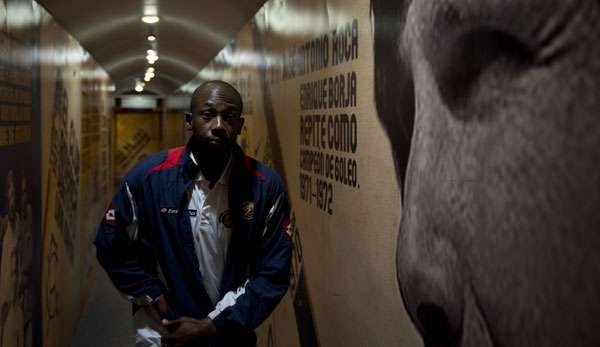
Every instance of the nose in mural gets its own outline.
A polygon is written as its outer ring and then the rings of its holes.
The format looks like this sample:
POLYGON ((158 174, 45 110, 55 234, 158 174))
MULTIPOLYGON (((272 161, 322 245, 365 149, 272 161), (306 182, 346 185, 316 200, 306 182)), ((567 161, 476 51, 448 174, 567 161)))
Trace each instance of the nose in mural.
POLYGON ((600 333, 595 322, 600 312, 600 237, 600 197, 596 192, 600 191, 600 124, 596 116, 600 110, 600 103, 594 95, 600 86, 599 1, 494 1, 490 0, 404 1, 373 0, 375 79, 375 95, 378 113, 392 146, 398 179, 403 187, 403 209, 397 249, 397 276, 405 305, 426 346, 600 346, 600 333))

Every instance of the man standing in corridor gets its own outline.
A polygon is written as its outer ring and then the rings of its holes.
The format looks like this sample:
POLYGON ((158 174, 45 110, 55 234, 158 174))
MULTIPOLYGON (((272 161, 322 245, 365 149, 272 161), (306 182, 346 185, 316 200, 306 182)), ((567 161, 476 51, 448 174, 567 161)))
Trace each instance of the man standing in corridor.
POLYGON ((243 126, 241 95, 230 85, 221 81, 209 81, 197 88, 192 96, 191 113, 186 114, 186 122, 192 134, 186 146, 161 152, 144 159, 127 174, 104 217, 96 237, 97 257, 116 287, 134 303, 137 346, 170 346, 256 346, 254 329, 271 313, 288 288, 292 246, 287 193, 278 175, 260 163, 246 156, 235 142, 243 126))

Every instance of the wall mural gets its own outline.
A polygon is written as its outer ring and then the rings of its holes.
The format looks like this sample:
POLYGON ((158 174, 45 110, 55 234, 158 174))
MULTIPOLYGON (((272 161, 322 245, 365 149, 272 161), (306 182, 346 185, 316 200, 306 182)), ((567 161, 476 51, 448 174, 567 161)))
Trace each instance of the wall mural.
POLYGON ((144 149, 151 141, 151 137, 149 133, 143 129, 137 128, 132 137, 127 140, 117 151, 115 160, 116 160, 118 167, 120 171, 124 171, 125 169, 130 167, 137 162, 136 160, 140 157, 141 153, 144 149))
POLYGON ((251 103, 251 112, 244 112, 245 126, 240 141, 247 153, 256 157, 279 172, 288 187, 295 221, 294 234, 295 249, 290 290, 278 308, 259 330, 259 346, 397 345, 418 346, 419 340, 405 313, 395 284, 394 243, 400 208, 400 197, 388 143, 378 121, 372 92, 372 60, 369 3, 365 2, 319 1, 268 1, 238 34, 235 41, 223 49, 209 65, 199 73, 198 79, 181 89, 190 91, 203 80, 223 79, 240 88, 241 94, 251 103), (370 317, 360 321, 361 329, 356 328, 357 320, 348 317, 370 317))
MULTIPOLYGON (((115 180, 120 181, 132 167, 149 154, 157 152, 162 149, 161 136, 161 113, 157 112, 124 112, 115 113, 116 134, 115 135, 115 172, 114 176, 115 180)), ((182 145, 179 142, 177 146, 182 145)), ((172 118, 171 121, 176 120, 172 118)))
MULTIPOLYGON (((301 239, 297 236, 294 239, 294 254, 292 266, 292 272, 290 288, 290 293, 293 303, 295 319, 297 327, 300 346, 318 346, 319 343, 312 310, 310 296, 307 285, 302 260, 302 252, 301 239)), ((281 176, 287 186, 283 156, 276 124, 277 120, 274 113, 274 106, 272 97, 268 83, 268 70, 264 68, 259 70, 259 78, 263 100, 263 108, 265 120, 267 127, 266 142, 264 155, 262 159, 265 164, 275 169, 281 176)), ((266 47, 265 47, 257 21, 265 20, 259 14, 251 24, 252 30, 252 39, 254 46, 254 50, 260 54, 265 54, 266 47)), ((291 223, 294 227, 293 235, 299 235, 294 212, 292 211, 291 223)), ((272 330, 270 329, 268 344, 272 342, 273 338, 272 330)))
POLYGON ((0 236, 2 249, 0 256, 1 265, 0 270, 0 297, 2 301, 0 308, 0 346, 11 346, 14 341, 19 346, 30 346, 32 341, 32 334, 33 312, 32 307, 33 293, 32 289, 33 255, 33 213, 31 204, 27 200, 27 178, 23 175, 18 185, 15 181, 15 175, 9 170, 5 180, 7 214, 0 218, 0 225, 2 232, 0 236), (20 197, 20 203, 16 205, 16 197, 20 197))
POLYGON ((393 147, 397 177, 406 190, 397 251, 398 282, 409 313, 427 346, 599 346, 600 335, 595 318, 600 311, 600 233, 600 124, 598 117, 600 102, 596 95, 600 84, 599 3, 595 1, 476 1, 430 2, 373 0, 376 96, 378 113, 393 147))
POLYGON ((39 69, 31 59, 22 59, 23 52, 30 52, 40 39, 37 25, 18 25, 14 17, 17 10, 25 14, 34 12, 31 3, 24 1, 0 1, 0 156, 2 160, 0 164, 0 347, 24 347, 31 346, 39 327, 39 298, 37 294, 39 286, 38 278, 40 257, 38 253, 40 234, 40 191, 39 183, 41 172, 39 150, 40 119, 39 112, 39 69))
MULTIPOLYGON (((294 216, 295 250, 290 292, 260 331, 259 346, 392 346, 599 346, 598 328, 600 276, 600 213, 600 127, 597 118, 600 102, 593 92, 600 89, 599 3, 593 0, 539 1, 413 1, 273 0, 268 2, 192 84, 208 79, 225 79, 238 87, 247 102, 244 147, 281 173, 288 187, 294 216)), ((89 241, 93 231, 82 228, 83 210, 96 215, 93 199, 103 206, 110 183, 109 123, 106 109, 89 107, 106 99, 106 75, 98 88, 85 80, 89 55, 31 0, 0 0, 0 267, 0 346, 41 346, 62 346, 71 336, 92 264, 89 241), (30 58, 39 45, 47 54, 41 67, 30 58), (30 13, 30 20, 21 22, 10 12, 30 13), (41 210, 47 212, 41 233, 41 210)), ((137 149, 135 159, 117 155, 120 161, 130 163, 159 148, 159 117, 146 128, 132 125, 120 148, 137 149)))
POLYGON ((75 246, 79 236, 77 232, 79 228, 79 208, 80 144, 74 122, 74 115, 69 113, 69 94, 65 86, 64 70, 57 66, 54 70, 54 92, 50 136, 50 155, 49 159, 50 169, 48 185, 51 203, 47 205, 46 219, 50 218, 51 222, 46 220, 46 229, 49 240, 45 256, 45 277, 44 298, 45 338, 50 339, 55 332, 53 328, 60 324, 60 315, 67 313, 60 309, 61 301, 67 299, 66 293, 61 293, 60 282, 64 275, 62 273, 68 266, 73 267, 75 259, 75 246))
POLYGON ((43 343, 44 347, 59 347, 71 339, 96 269, 95 256, 92 243, 97 222, 101 218, 109 198, 108 193, 112 188, 110 141, 109 79, 107 74, 95 63, 87 52, 46 13, 41 10, 41 30, 40 47, 44 54, 40 56, 41 72, 41 106, 43 135, 42 157, 44 193, 43 197, 44 207, 41 280, 41 318, 43 343))
POLYGON ((45 295, 46 299, 45 303, 46 309, 45 313, 47 322, 46 326, 45 336, 50 336, 52 332, 50 330, 52 325, 51 323, 59 314, 59 293, 57 288, 59 267, 59 255, 58 244, 53 234, 50 239, 50 243, 45 261, 47 265, 46 273, 45 275, 47 279, 47 284, 45 288, 45 295))
MULTIPOLYGON (((95 249, 93 245, 94 232, 97 226, 97 220, 88 217, 91 215, 100 216, 106 211, 106 197, 112 194, 112 156, 111 144, 112 112, 107 88, 108 78, 105 72, 100 69, 93 61, 89 60, 84 63, 83 68, 86 72, 81 81, 82 112, 81 117, 81 139, 80 204, 86 208, 80 211, 81 229, 88 231, 80 240, 78 247, 86 254, 95 254, 95 249)), ((85 257, 80 260, 84 277, 89 278, 94 275, 97 265, 95 257, 85 257)))
POLYGON ((249 81, 253 113, 246 116, 246 132, 241 140, 248 152, 269 162, 286 180, 296 220, 296 256, 290 293, 261 330, 259 345, 310 346, 314 345, 493 346, 594 346, 600 344, 596 320, 599 307, 600 221, 600 124, 597 119, 600 102, 594 95, 600 84, 598 29, 599 1, 465 1, 439 2, 378 0, 356 1, 269 1, 188 88, 205 80, 249 81), (315 340, 307 342, 300 309, 310 309, 315 340), (304 276, 309 301, 299 300, 298 284, 304 276), (350 317, 369 317, 358 323, 350 317))
POLYGON ((56 178, 57 187, 54 198, 56 205, 54 209, 54 218, 61 232, 69 261, 73 264, 76 234, 79 224, 79 189, 80 167, 80 144, 73 119, 68 116, 69 97, 63 83, 61 68, 56 70, 56 81, 54 97, 54 110, 52 119, 51 142, 50 167, 56 178))

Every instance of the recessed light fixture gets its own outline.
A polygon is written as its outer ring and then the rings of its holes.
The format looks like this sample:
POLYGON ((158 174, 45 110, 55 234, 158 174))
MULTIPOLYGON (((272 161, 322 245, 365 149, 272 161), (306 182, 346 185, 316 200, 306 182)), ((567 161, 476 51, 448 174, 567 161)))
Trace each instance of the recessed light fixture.
POLYGON ((150 82, 151 78, 149 76, 145 76, 144 79, 145 82, 150 82))
POLYGON ((142 17, 142 21, 145 23, 150 24, 154 24, 158 22, 160 20, 158 16, 154 15, 146 15, 142 17))
POLYGON ((142 82, 137 79, 136 80, 136 84, 134 90, 139 93, 140 91, 141 93, 144 89, 145 83, 142 82))
POLYGON ((146 58, 149 63, 152 64, 157 60, 158 60, 158 56, 156 50, 152 49, 148 49, 146 58))
POLYGON ((154 35, 148 35, 147 40, 151 42, 157 41, 156 40, 156 36, 154 35))
POLYGON ((147 70, 147 72, 155 72, 155 71, 154 67, 148 67, 147 70))

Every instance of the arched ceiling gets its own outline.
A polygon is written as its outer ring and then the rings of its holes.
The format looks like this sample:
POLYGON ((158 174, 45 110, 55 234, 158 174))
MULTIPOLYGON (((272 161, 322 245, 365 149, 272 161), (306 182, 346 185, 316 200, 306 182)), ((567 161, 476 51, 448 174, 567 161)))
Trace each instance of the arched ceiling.
POLYGON ((68 30, 109 74, 115 83, 117 92, 133 89, 136 77, 142 79, 146 70, 149 65, 145 58, 147 49, 151 48, 147 38, 148 34, 155 33, 157 38, 155 43, 159 58, 155 65, 156 77, 146 84, 145 89, 161 94, 170 94, 183 84, 193 79, 196 75, 235 35, 256 13, 266 0, 221 0, 217 1, 201 0, 106 0, 102 1, 84 0, 73 1, 57 0, 37 0, 66 30, 68 30), (161 21, 155 24, 144 24, 141 19, 145 11, 152 11, 155 8, 161 21))

